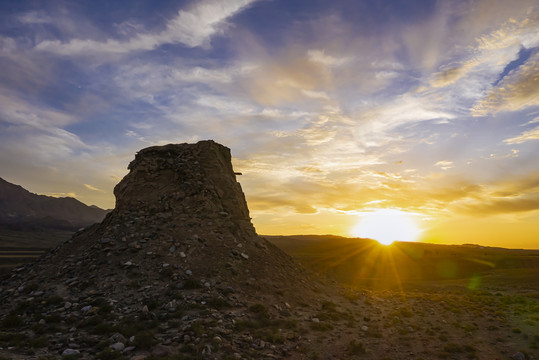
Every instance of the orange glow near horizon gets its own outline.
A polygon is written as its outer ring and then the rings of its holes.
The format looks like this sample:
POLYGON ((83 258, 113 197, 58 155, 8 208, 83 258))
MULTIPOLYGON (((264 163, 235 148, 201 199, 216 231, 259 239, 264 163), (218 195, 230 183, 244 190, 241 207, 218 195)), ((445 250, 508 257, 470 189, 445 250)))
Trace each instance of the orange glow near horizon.
POLYGON ((389 209, 379 209, 374 211, 364 214, 356 225, 352 228, 351 232, 353 236, 364 238, 370 238, 375 240, 384 245, 389 245, 396 241, 400 241, 413 242, 417 241, 422 232, 410 214, 399 210, 389 209))
MULTIPOLYGON (((462 215, 446 212, 442 214, 416 210, 407 211, 402 208, 395 208, 403 210, 393 210, 412 220, 418 230, 413 241, 449 245, 474 244, 485 246, 518 249, 539 249, 539 211, 511 216, 476 214, 466 214, 462 215)), ((253 223, 258 233, 264 235, 334 235, 346 237, 366 237, 360 232, 361 226, 361 221, 366 215, 374 213, 374 209, 345 212, 338 212, 325 209, 321 209, 317 212, 312 214, 300 214, 292 212, 278 214, 266 212, 253 211, 253 223)), ((385 221, 386 227, 395 227, 394 223, 385 221)), ((369 235, 370 239, 376 237, 369 235)))

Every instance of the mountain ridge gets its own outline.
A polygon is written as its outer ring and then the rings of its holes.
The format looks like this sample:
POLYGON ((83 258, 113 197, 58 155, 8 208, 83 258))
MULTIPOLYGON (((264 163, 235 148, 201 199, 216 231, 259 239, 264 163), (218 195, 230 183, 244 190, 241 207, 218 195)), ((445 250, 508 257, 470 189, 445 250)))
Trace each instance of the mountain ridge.
POLYGON ((71 197, 64 197, 58 198, 45 195, 39 195, 31 192, 19 185, 11 183, 0 177, 0 227, 18 230, 35 230, 45 228, 75 230, 101 221, 109 211, 100 208, 94 205, 87 205, 76 199, 71 197))

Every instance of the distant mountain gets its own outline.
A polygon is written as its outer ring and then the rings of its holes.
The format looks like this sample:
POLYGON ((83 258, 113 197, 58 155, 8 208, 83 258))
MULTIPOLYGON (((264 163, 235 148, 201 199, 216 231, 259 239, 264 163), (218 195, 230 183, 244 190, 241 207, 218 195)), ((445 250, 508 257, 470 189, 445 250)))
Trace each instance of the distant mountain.
POLYGON ((75 230, 102 221, 108 211, 94 206, 89 206, 71 197, 58 198, 31 193, 22 187, 8 182, 0 177, 0 227, 15 230, 63 229, 68 230, 75 230))

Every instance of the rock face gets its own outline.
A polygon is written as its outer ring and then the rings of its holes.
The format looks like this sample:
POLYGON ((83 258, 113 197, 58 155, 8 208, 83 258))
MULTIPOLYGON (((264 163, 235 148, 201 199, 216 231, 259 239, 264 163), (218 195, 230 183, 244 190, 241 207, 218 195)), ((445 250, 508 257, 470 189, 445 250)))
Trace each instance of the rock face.
POLYGON ((256 235, 249 217, 249 213, 243 192, 232 168, 230 150, 223 146, 212 141, 202 141, 194 145, 186 144, 149 147, 140 151, 129 165, 130 173, 113 189, 117 199, 115 213, 117 217, 129 216, 135 208, 138 213, 155 215, 180 224, 187 222, 193 228, 207 228, 209 222, 213 222, 209 226, 216 231, 226 232, 239 237, 251 237, 256 235))

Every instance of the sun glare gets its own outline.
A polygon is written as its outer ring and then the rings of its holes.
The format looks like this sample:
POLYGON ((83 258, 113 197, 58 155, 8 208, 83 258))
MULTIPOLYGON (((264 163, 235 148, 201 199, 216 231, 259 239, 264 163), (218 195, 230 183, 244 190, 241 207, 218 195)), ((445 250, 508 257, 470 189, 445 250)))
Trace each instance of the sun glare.
POLYGON ((351 231, 352 235, 357 237, 373 239, 384 245, 389 245, 396 241, 404 241, 411 242, 416 241, 421 233, 420 229, 413 218, 410 214, 402 211, 391 209, 380 209, 362 215, 357 225, 351 231))

